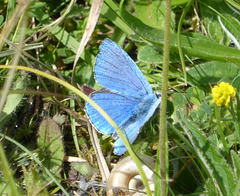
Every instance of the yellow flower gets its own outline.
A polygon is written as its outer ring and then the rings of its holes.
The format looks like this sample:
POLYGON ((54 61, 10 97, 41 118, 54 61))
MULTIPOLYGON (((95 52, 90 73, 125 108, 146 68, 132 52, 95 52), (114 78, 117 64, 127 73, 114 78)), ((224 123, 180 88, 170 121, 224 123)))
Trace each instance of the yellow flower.
POLYGON ((228 107, 231 99, 233 97, 236 95, 236 88, 235 88, 231 85, 228 83, 224 82, 220 82, 219 85, 217 85, 212 88, 212 92, 213 102, 214 103, 218 106, 224 106, 228 107))

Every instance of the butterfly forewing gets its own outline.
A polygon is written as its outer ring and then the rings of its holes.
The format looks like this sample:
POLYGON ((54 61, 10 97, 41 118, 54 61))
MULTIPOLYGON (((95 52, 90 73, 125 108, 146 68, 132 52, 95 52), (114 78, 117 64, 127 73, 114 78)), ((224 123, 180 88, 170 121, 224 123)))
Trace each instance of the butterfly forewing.
POLYGON ((100 52, 97 57, 95 67, 95 77, 98 83, 105 88, 113 90, 125 95, 134 96, 138 98, 143 98, 147 94, 153 94, 152 90, 148 82, 142 73, 134 62, 123 49, 119 47, 116 43, 106 38, 100 46, 100 52))

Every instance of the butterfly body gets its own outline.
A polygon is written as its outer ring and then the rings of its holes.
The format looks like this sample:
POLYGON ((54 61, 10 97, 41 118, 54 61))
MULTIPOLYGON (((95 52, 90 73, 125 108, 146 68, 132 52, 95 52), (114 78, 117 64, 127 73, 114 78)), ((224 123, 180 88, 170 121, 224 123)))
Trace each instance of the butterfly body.
MULTIPOLYGON (((132 144, 138 135, 140 130, 143 126, 151 117, 161 101, 160 97, 154 94, 150 85, 137 66, 127 54, 124 50, 123 50, 114 42, 108 39, 105 39, 100 47, 100 52, 97 58, 95 66, 95 76, 96 80, 101 86, 106 87, 98 91, 93 92, 89 97, 98 104, 115 122, 121 129, 130 142, 132 144)), ((87 102, 85 108, 89 118, 98 131, 104 134, 111 134, 116 141, 114 145, 114 153, 120 155, 124 153, 126 149, 122 141, 118 136, 115 129, 110 125, 100 113, 87 102)))
POLYGON ((160 103, 160 99, 154 94, 152 94, 144 97, 135 108, 131 116, 127 119, 126 120, 120 127, 123 130, 129 130, 133 129, 137 130, 141 128, 150 118, 153 114, 155 110, 159 104, 160 103))

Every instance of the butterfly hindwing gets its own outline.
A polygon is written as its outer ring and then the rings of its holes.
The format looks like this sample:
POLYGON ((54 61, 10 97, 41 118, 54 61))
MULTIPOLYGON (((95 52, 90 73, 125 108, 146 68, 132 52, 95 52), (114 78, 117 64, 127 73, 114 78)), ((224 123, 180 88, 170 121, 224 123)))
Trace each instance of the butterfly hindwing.
MULTIPOLYGON (((146 96, 141 100, 128 96, 128 97, 118 94, 112 92, 107 90, 101 90, 91 94, 91 99, 95 101, 98 105, 102 107, 121 129, 128 140, 132 144, 138 135, 140 130, 143 126, 151 117, 158 106, 162 98, 158 98, 155 94, 146 96)), ((116 134, 115 130, 105 119, 99 112, 88 103, 86 105, 86 111, 88 114, 90 120, 94 125, 98 131, 104 134, 113 134, 115 138, 117 136, 116 141, 114 145, 114 153, 119 155, 123 154, 126 150, 122 140, 116 134)))
MULTIPOLYGON (((94 101, 112 118, 116 124, 120 127, 122 123, 134 113, 135 106, 139 104, 139 100, 135 98, 131 97, 127 97, 123 95, 117 94, 110 91, 103 89, 105 90, 98 91, 91 94, 90 98, 94 101)), ((104 134, 111 134, 115 132, 115 130, 105 119, 98 111, 87 102, 85 108, 89 118, 92 123, 97 129, 100 132, 104 134)))
MULTIPOLYGON (((140 130, 144 125, 151 117, 154 113, 156 109, 161 101, 161 98, 157 97, 154 93, 153 95, 149 95, 144 97, 139 104, 135 108, 133 115, 129 118, 123 123, 121 128, 124 133, 126 138, 128 139, 131 144, 134 142, 138 135, 140 130)), ((114 153, 119 155, 123 154, 126 150, 126 148, 121 139, 122 138, 118 138, 116 142, 114 144, 114 153)))
POLYGON ((137 98, 143 98, 147 94, 153 94, 152 90, 148 82, 133 60, 129 56, 127 53, 114 42, 106 38, 100 46, 100 52, 97 57, 95 67, 95 77, 98 83, 105 88, 113 90, 125 95, 133 96, 137 98))

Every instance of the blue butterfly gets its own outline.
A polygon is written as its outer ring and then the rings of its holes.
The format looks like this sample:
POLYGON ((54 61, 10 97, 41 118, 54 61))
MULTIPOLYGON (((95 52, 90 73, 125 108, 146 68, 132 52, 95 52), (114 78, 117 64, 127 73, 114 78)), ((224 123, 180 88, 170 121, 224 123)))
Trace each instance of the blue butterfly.
MULTIPOLYGON (((109 39, 105 39, 100 46, 100 52, 97 57, 94 70, 96 81, 105 88, 94 92, 89 97, 98 104, 115 122, 125 134, 131 144, 134 142, 138 135, 140 130, 153 114, 161 101, 160 95, 153 93, 151 86, 133 60, 129 57, 127 53, 114 42, 109 39)), ((117 134, 115 129, 111 126, 99 112, 87 102, 85 108, 85 110, 91 122, 101 134, 112 134, 113 139, 117 139, 114 145, 114 154, 121 155, 127 150, 122 141, 117 134)))

